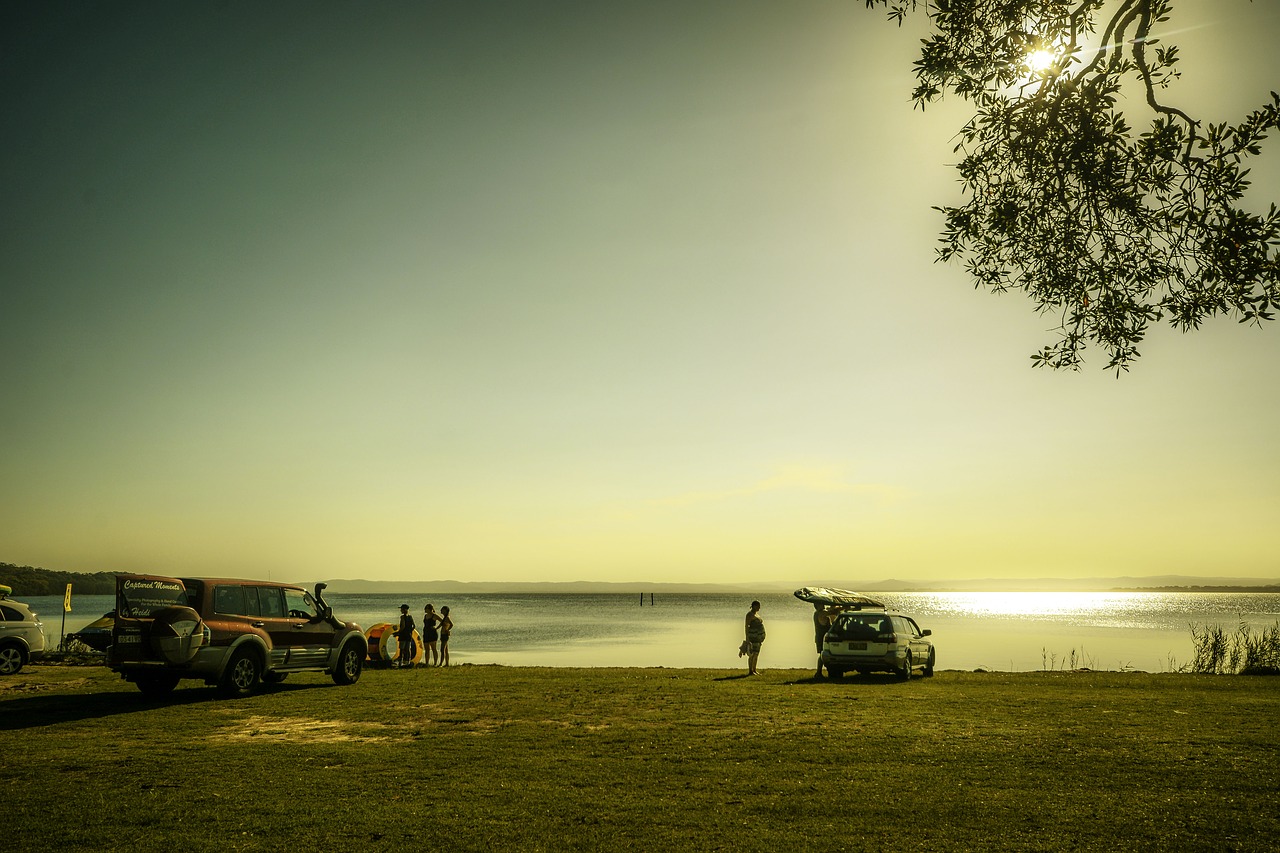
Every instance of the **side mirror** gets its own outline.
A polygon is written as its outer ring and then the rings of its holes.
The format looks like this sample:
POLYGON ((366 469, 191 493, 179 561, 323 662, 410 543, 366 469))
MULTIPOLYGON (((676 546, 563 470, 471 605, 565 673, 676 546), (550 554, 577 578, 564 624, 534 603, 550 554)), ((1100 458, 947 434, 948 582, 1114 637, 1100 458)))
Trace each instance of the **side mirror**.
POLYGON ((924 629, 921 633, 921 636, 931 636, 932 632, 932 631, 928 629, 924 629))

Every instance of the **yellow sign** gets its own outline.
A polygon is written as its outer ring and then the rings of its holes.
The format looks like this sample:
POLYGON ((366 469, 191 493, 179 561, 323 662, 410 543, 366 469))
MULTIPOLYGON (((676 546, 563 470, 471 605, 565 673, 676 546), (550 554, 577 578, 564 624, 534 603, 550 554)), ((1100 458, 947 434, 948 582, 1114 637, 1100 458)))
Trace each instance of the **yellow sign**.
POLYGON ((71 612, 71 600, 72 584, 67 583, 64 601, 64 612, 71 612))

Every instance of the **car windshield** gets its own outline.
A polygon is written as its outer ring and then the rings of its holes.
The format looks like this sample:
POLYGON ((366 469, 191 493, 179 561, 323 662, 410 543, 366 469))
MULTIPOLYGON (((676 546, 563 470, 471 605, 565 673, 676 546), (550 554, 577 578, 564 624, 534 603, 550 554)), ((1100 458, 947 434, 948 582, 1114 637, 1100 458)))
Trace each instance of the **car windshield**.
POLYGON ((182 582, 175 580, 147 578, 122 578, 118 580, 117 597, 117 610, 122 618, 148 618, 156 611, 173 606, 187 604, 186 592, 182 582))
POLYGON ((872 613, 856 613, 840 616, 827 634, 830 638, 838 640, 873 640, 883 633, 890 633, 892 629, 890 618, 884 614, 872 613))

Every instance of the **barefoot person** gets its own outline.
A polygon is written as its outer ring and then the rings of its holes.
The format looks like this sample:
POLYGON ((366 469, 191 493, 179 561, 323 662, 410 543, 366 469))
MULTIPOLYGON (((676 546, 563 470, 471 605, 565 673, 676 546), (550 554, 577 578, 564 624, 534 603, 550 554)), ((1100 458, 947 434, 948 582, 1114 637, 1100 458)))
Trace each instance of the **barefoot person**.
POLYGON ((437 648, 437 642, 439 638, 439 632, 437 626, 441 618, 435 611, 433 605, 429 603, 424 607, 423 617, 422 638, 424 649, 424 665, 429 666, 439 665, 439 654, 437 648))
POLYGON ((448 666, 450 661, 449 652, 449 640, 453 624, 449 614, 451 609, 447 606, 442 606, 440 611, 439 632, 439 646, 440 666, 448 666))
POLYGON ((394 635, 397 640, 398 654, 396 666, 404 668, 412 667, 414 652, 414 634, 416 626, 412 617, 409 613, 409 604, 402 604, 400 608, 400 616, 399 623, 394 635))
POLYGON ((815 611, 813 617, 815 632, 815 640, 818 658, 815 678, 821 678, 823 674, 822 654, 826 634, 838 615, 844 609, 833 605, 829 608, 818 602, 814 602, 815 611))
POLYGON ((745 638, 747 645, 747 651, 749 675, 757 675, 757 660, 766 635, 763 621, 759 614, 761 606, 759 600, 751 602, 751 607, 745 618, 745 638))

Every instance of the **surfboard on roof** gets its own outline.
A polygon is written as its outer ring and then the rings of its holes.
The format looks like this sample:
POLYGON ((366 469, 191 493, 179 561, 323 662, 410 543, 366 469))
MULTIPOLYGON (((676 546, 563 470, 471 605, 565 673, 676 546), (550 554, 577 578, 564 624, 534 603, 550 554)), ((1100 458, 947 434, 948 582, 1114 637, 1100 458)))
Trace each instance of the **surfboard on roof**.
POLYGON ((857 608, 876 609, 884 609, 884 604, 863 594, 853 591, 836 588, 814 587, 805 587, 794 591, 795 597, 806 602, 857 608))

